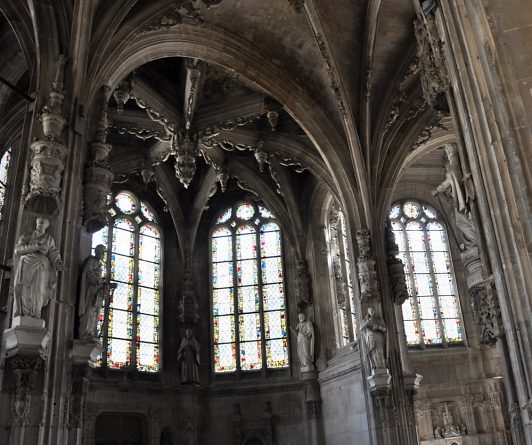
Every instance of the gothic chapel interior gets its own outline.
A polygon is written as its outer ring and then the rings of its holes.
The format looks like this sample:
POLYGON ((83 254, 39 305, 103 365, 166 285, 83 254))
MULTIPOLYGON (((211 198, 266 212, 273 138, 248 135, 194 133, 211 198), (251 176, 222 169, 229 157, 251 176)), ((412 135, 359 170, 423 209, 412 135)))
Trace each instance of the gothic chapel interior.
POLYGON ((0 444, 38 445, 458 445, 532 445, 532 7, 531 0, 0 0, 0 444))

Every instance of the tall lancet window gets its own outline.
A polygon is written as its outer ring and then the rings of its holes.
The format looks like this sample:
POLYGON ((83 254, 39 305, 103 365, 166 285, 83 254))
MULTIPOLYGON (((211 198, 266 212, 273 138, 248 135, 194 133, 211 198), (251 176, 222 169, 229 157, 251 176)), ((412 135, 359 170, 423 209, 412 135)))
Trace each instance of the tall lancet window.
POLYGON ((406 279, 410 298, 403 304, 402 308, 407 344, 411 346, 424 346, 456 344, 463 342, 462 325, 446 229, 442 220, 434 209, 420 202, 413 200, 406 200, 394 204, 389 213, 393 231, 400 251, 399 256, 404 263, 406 279))
POLYGON ((344 214, 337 206, 331 204, 328 221, 327 240, 329 248, 333 295, 333 306, 335 309, 335 316, 338 347, 342 347, 356 340, 357 336, 356 329, 356 307, 355 296, 353 287, 352 268, 350 245, 344 214))
POLYGON ((9 167, 11 158, 11 148, 8 148, 3 154, 0 160, 0 220, 2 220, 4 216, 6 208, 6 201, 7 187, 9 167))
POLYGON ((92 249, 101 243, 107 247, 106 262, 106 273, 112 283, 116 283, 116 288, 111 298, 105 301, 98 320, 98 331, 104 346, 104 353, 101 360, 101 366, 112 368, 135 368, 140 371, 151 372, 158 372, 160 359, 159 332, 159 318, 161 285, 161 232, 155 215, 146 203, 129 191, 120 191, 112 199, 110 224, 92 236, 92 249))
POLYGON ((214 361, 214 372, 219 373, 259 370, 265 368, 283 368, 289 365, 282 254, 282 238, 280 228, 273 214, 263 206, 247 202, 242 202, 221 212, 212 231, 211 240, 211 261, 214 361))

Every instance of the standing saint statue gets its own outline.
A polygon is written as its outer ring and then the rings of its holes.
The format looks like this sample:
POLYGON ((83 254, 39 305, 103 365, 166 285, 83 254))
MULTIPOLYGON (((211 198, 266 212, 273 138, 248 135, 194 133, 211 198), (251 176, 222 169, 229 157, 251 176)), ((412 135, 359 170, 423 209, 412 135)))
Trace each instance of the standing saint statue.
POLYGON ((459 213, 464 213, 468 211, 467 203, 470 198, 472 198, 468 193, 462 172, 459 156, 455 144, 446 144, 445 149, 447 158, 446 167, 446 178, 433 192, 433 196, 442 193, 449 195, 453 199, 455 207, 459 213))
POLYGON ((301 371, 310 371, 314 369, 314 328, 312 322, 306 319, 305 313, 299 313, 298 316, 299 322, 296 329, 297 337, 297 351, 301 367, 301 371))
POLYGON ((367 310, 367 314, 361 326, 361 330, 364 334, 367 347, 367 355, 369 360, 370 366, 372 370, 386 368, 385 357, 385 345, 386 341, 385 334, 387 330, 385 325, 381 317, 375 314, 374 308, 370 306, 367 310))
POLYGON ((42 309, 50 300, 57 281, 57 272, 63 270, 63 264, 59 252, 56 247, 55 241, 46 231, 49 225, 49 220, 42 217, 37 217, 35 230, 22 235, 15 246, 14 257, 15 263, 14 286, 14 315, 40 318, 42 309))
POLYGON ((96 337, 96 329, 97 315, 103 301, 105 294, 105 282, 102 276, 102 265, 101 260, 103 259, 106 249, 104 245, 99 244, 94 248, 95 254, 90 256, 84 261, 81 272, 81 276, 79 300, 78 314, 79 320, 79 334, 80 338, 92 338, 96 337))
POLYGON ((200 350, 200 345, 193 335, 191 329, 186 329, 185 334, 181 342, 178 352, 178 363, 180 367, 181 379, 181 383, 192 383, 199 384, 200 380, 199 378, 200 350))

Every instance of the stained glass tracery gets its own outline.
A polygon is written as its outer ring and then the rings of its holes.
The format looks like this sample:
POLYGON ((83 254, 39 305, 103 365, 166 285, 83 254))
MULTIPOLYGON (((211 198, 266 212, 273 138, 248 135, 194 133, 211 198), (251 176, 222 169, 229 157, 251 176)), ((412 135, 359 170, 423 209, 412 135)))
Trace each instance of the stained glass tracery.
POLYGON ((435 210, 416 201, 409 200, 393 204, 389 214, 396 242, 399 247, 399 258, 403 261, 410 298, 403 304, 402 309, 407 344, 411 346, 422 346, 455 344, 463 342, 463 332, 446 230, 435 210))
POLYGON ((214 369, 216 373, 258 370, 264 368, 283 368, 288 366, 288 347, 286 322, 282 257, 282 241, 280 229, 272 213, 264 207, 244 202, 222 212, 211 235, 211 257, 214 351, 214 369))
POLYGON ((100 312, 98 322, 98 331, 104 345, 105 354, 100 361, 100 365, 114 368, 135 367, 138 371, 153 372, 158 371, 160 358, 159 345, 160 270, 161 260, 161 237, 160 230, 156 224, 156 216, 147 205, 130 192, 123 191, 116 194, 109 202, 114 204, 110 212, 111 217, 108 225, 92 236, 92 248, 102 243, 108 248, 104 260, 106 265, 105 272, 109 277, 110 282, 116 284, 116 288, 100 312))
POLYGON ((8 174, 11 157, 11 150, 9 147, 4 153, 0 159, 0 220, 2 219, 5 212, 7 186, 8 178, 8 174))

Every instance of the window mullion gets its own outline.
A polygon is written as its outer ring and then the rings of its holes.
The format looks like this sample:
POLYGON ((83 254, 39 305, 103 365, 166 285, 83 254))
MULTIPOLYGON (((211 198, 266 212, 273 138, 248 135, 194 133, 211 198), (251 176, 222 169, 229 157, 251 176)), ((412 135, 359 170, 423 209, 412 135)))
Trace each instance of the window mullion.
POLYGON ((402 229, 405 241, 405 249, 408 268, 408 275, 410 283, 410 287, 414 304, 415 314, 417 320, 418 328, 418 336, 420 348, 424 349, 426 346, 422 335, 423 331, 422 322, 419 310, 417 292, 415 284, 414 274, 412 264, 412 254, 410 250, 410 239, 408 235, 408 231, 406 229, 406 224, 402 224, 402 229))
MULTIPOLYGON (((103 336, 103 341, 102 366, 106 368, 107 366, 107 355, 109 340, 108 336, 109 320, 110 302, 111 292, 108 288, 107 294, 107 298, 105 300, 104 305, 103 336)), ((106 280, 107 278, 107 274, 109 274, 108 278, 110 282, 111 259, 113 250, 113 239, 114 223, 115 219, 113 219, 108 227, 107 251, 106 266, 106 280)))
POLYGON ((236 228, 231 228, 232 253, 233 271, 233 276, 234 314, 233 313, 235 332, 235 339, 234 343, 235 349, 236 371, 237 373, 241 372, 240 353, 240 332, 238 300, 239 292, 240 291, 237 283, 238 267, 238 261, 236 247, 236 228))
POLYGON ((131 360, 130 367, 137 368, 137 336, 138 332, 137 319, 137 308, 139 280, 139 241, 140 237, 139 235, 140 229, 138 225, 136 225, 135 236, 134 255, 133 259, 134 263, 133 278, 133 290, 132 313, 132 319, 131 360))
POLYGON ((266 346, 265 332, 264 311, 263 293, 262 270, 262 248, 260 242, 260 232, 259 227, 256 227, 256 246, 258 247, 256 250, 256 263, 257 283, 257 287, 259 298, 259 318, 261 326, 261 341, 262 363, 262 374, 265 375, 267 367, 266 346))
POLYGON ((432 297, 436 308, 438 321, 440 329, 440 333, 442 341, 442 345, 444 348, 448 347, 444 326, 443 321, 441 315, 441 310, 439 298, 439 294, 437 290, 437 285, 436 276, 434 270, 434 266, 432 256, 432 252, 430 248, 427 230, 425 222, 423 225, 424 242, 429 264, 430 274, 432 285, 432 297))

